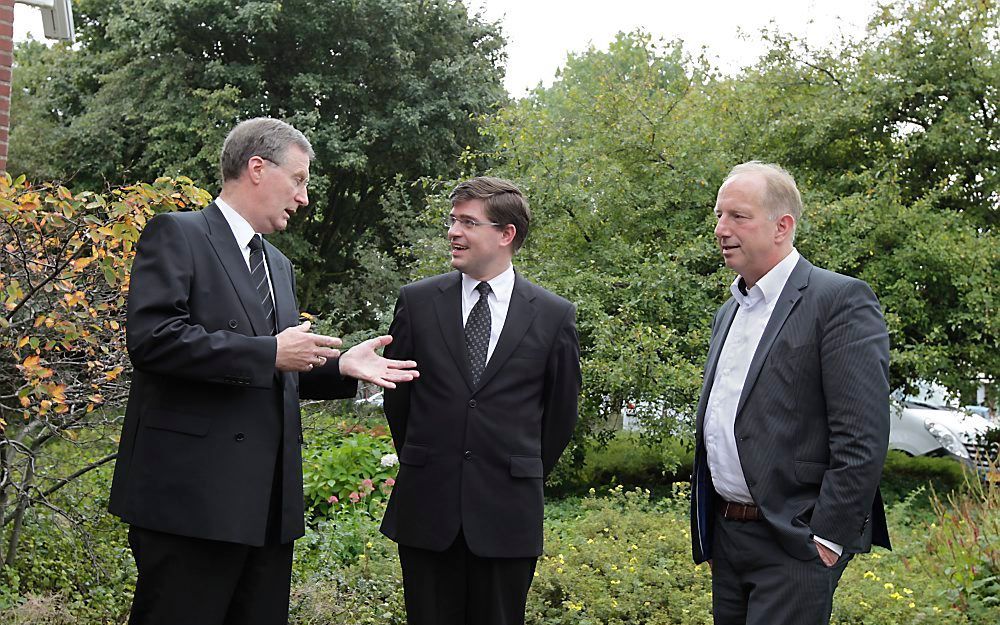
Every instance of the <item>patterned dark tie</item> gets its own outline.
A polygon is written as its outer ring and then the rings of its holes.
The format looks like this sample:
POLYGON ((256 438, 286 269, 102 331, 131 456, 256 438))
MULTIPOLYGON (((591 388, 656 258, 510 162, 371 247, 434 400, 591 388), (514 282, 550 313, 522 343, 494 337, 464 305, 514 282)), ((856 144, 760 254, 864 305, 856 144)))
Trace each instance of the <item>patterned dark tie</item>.
POLYGON ((492 290, 487 282, 480 282, 476 287, 480 294, 479 299, 471 310, 465 326, 465 335, 471 362, 471 369, 473 385, 478 385, 481 376, 486 366, 491 328, 491 315, 488 303, 488 295, 492 290))
POLYGON ((267 323, 267 327, 271 334, 275 334, 276 329, 275 322, 274 305, 266 273, 261 235, 255 233, 248 245, 250 249, 251 282, 255 285, 259 300, 267 323))

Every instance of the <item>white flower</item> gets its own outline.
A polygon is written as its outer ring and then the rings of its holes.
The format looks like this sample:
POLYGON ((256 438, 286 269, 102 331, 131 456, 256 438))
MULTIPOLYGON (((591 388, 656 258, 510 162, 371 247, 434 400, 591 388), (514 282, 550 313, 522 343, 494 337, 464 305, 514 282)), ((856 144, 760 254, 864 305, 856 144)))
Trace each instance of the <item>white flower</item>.
POLYGON ((398 458, 396 454, 385 454, 381 459, 379 464, 383 467, 390 467, 395 466, 398 462, 398 458))

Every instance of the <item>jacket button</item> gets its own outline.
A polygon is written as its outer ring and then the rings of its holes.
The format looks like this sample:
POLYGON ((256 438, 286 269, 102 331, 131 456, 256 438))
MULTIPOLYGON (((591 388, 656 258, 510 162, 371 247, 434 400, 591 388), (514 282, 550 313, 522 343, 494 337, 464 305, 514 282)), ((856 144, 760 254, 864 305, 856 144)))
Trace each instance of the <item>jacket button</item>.
POLYGON ((464 458, 467 460, 471 460, 472 458, 472 452, 467 450, 467 451, 464 452, 464 458))
POLYGON ((240 432, 234 435, 234 437, 235 441, 240 442, 244 441, 246 437, 244 433, 240 432))
POLYGON ((229 320, 228 324, 231 329, 235 329, 238 327, 238 323, 236 319, 233 319, 229 320))
POLYGON ((468 402, 468 406, 471 408, 476 408, 477 406, 477 401, 474 399, 473 399, 468 402))

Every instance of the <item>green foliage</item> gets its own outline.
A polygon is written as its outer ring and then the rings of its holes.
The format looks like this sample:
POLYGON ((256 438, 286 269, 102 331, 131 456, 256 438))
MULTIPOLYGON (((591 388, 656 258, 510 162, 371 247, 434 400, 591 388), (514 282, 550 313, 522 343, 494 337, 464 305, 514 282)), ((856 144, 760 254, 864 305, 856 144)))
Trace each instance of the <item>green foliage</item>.
MULTIPOLYGON (((492 150, 468 152, 463 165, 513 179, 524 188, 533 205, 533 231, 516 261, 525 275, 576 303, 583 358, 582 436, 598 436, 618 421, 623 405, 633 402, 667 407, 646 415, 643 424, 654 437, 690 430, 715 309, 727 298, 733 274, 724 267, 713 238, 715 192, 731 165, 751 159, 780 162, 795 175, 807 205, 795 244, 815 264, 867 280, 881 300, 890 332, 892 388, 902 388, 919 379, 934 379, 967 395, 981 375, 995 377, 1000 368, 1000 328, 995 313, 995 276, 1000 274, 1000 240, 995 230, 998 198, 996 101, 1000 55, 997 3, 975 0, 897 2, 875 17, 864 38, 815 52, 791 36, 768 33, 772 50, 762 62, 736 77, 720 77, 704 60, 686 55, 680 43, 655 41, 642 32, 621 35, 607 48, 571 56, 551 87, 540 88, 489 118, 485 128, 492 150)), ((440 198, 427 206, 427 215, 441 213, 440 198)), ((583 455, 578 447, 568 452, 576 467, 583 455)), ((425 254, 440 248, 422 241, 425 254)), ((443 253, 425 262, 436 268, 443 253)))
MULTIPOLYGON (((945 494, 960 490, 966 484, 966 471, 962 463, 951 458, 942 458, 922 456, 912 457, 900 451, 889 451, 884 467, 880 488, 884 501, 888 505, 903 501, 921 488, 930 488, 933 492, 945 494)), ((930 494, 924 490, 918 497, 921 507, 930 507, 930 494)))
POLYGON ((415 226, 413 205, 421 195, 418 178, 454 175, 456 158, 465 148, 483 146, 477 120, 507 100, 502 85, 504 56, 499 27, 469 14, 465 4, 452 0, 254 0, 80 0, 74 5, 79 43, 48 48, 34 41, 17 47, 9 170, 37 179, 73 179, 77 187, 97 189, 111 183, 183 173, 207 188, 214 188, 220 146, 227 131, 239 120, 264 115, 286 119, 310 137, 316 152, 310 187, 311 203, 297 214, 290 231, 274 238, 299 270, 298 295, 303 309, 330 314, 349 331, 377 323, 404 279, 398 262, 415 226))
POLYGON ((375 434, 363 430, 337 436, 333 439, 318 438, 303 450, 303 477, 307 511, 314 515, 331 516, 346 508, 362 507, 370 511, 382 500, 387 498, 398 470, 398 461, 394 453, 391 436, 384 432, 375 434))
POLYGON ((1000 617, 1000 486, 971 477, 968 481, 966 494, 949 493, 945 498, 935 497, 933 502, 938 521, 932 525, 927 547, 930 556, 929 563, 935 573, 947 579, 950 585, 944 595, 968 613, 985 622, 996 622, 1000 617))
MULTIPOLYGON (((135 581, 135 568, 127 544, 127 527, 106 512, 113 464, 106 464, 82 475, 46 498, 46 505, 29 508, 24 517, 19 556, 12 565, 6 568, 0 581, 0 622, 63 625, 77 624, 122 623, 128 612, 135 581)), ((39 475, 62 476, 74 468, 86 465, 114 450, 116 446, 108 431, 93 430, 75 440, 56 440, 36 461, 39 475)))

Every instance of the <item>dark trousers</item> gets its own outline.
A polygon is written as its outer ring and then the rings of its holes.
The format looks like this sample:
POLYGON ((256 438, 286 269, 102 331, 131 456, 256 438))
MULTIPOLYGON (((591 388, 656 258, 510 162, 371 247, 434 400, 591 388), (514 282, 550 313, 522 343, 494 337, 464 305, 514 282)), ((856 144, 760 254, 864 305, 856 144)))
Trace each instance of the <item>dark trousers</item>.
POLYGON ((845 553, 833 567, 827 567, 817 555, 808 561, 799 560, 787 554, 775 539, 765 521, 740 521, 723 519, 718 513, 715 518, 712 571, 713 609, 715 625, 828 625, 831 615, 833 594, 851 555, 845 553))
POLYGON ((258 547, 185 537, 148 530, 132 526, 129 531, 129 540, 138 570, 136 589, 129 621, 129 625, 283 625, 287 624, 293 543, 268 545, 258 547))
POLYGON ((437 552, 400 545, 398 547, 403 576, 405 601, 408 625, 523 625, 527 594, 532 581, 537 558, 483 558, 471 553, 461 531, 452 546, 442 552, 437 552))

